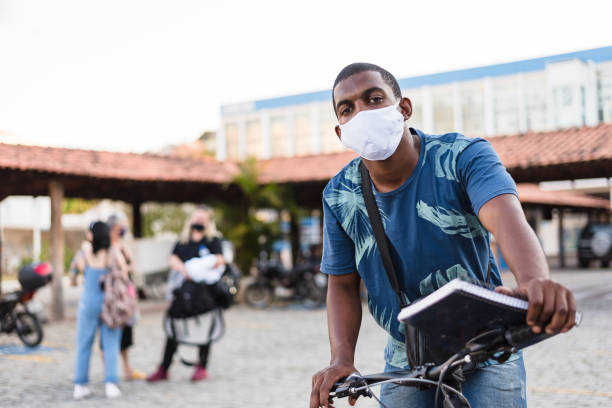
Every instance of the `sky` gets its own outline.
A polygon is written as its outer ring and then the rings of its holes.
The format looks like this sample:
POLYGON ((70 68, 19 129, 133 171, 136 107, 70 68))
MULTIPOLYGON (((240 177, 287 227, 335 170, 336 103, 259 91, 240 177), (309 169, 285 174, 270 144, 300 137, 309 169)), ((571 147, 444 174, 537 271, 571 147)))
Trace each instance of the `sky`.
POLYGON ((383 66, 399 78, 512 61, 611 45, 612 0, 552 1, 442 1, 332 0, 285 1, 91 0, 0 0, 0 141, 117 151, 155 151, 167 145, 192 141, 205 131, 218 129, 221 105, 330 88, 337 73, 346 65, 360 60, 383 66))

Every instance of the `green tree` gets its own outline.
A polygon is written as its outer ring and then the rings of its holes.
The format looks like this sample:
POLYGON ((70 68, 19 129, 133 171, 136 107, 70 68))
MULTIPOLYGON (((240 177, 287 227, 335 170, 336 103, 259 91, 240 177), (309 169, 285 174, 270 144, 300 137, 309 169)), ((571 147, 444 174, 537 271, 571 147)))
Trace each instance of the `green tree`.
POLYGON ((176 234, 180 234, 189 215, 184 205, 180 204, 158 203, 146 203, 143 207, 142 217, 143 225, 143 237, 152 237, 161 232, 170 232, 176 234))
POLYGON ((216 203, 217 212, 220 219, 219 228, 227 239, 233 242, 236 247, 236 262, 244 273, 248 272, 252 263, 259 255, 261 251, 271 252, 273 242, 281 237, 279 222, 271 223, 257 217, 257 211, 264 209, 280 210, 287 205, 285 190, 276 184, 260 184, 255 159, 251 158, 239 164, 239 172, 231 182, 240 189, 242 195, 241 199, 234 203, 216 203))

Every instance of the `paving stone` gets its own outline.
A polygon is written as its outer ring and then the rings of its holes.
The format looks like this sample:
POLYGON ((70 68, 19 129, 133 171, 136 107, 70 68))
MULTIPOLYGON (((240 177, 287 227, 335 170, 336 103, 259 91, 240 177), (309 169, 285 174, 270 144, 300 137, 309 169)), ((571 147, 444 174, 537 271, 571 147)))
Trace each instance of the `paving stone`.
MULTIPOLYGON (((45 325, 44 345, 55 349, 32 356, 0 356, 0 407, 188 407, 193 406, 224 407, 307 407, 311 385, 311 375, 330 361, 325 310, 304 310, 294 307, 279 307, 269 310, 254 310, 239 305, 226 313, 227 332, 221 341, 212 346, 208 380, 194 384, 189 381, 192 369, 181 364, 176 357, 170 372, 170 381, 150 385, 142 381, 121 382, 122 398, 108 402, 104 397, 103 366, 97 341, 92 357, 90 376, 94 397, 85 401, 76 402, 71 400, 75 350, 75 324, 73 320, 45 325)), ((583 326, 565 335, 561 335, 524 350, 528 380, 528 401, 530 407, 612 407, 612 297, 605 295, 590 296, 586 294, 578 304, 585 314, 583 326)), ((154 370, 161 359, 165 338, 161 326, 162 317, 161 306, 148 304, 134 333, 136 345, 129 351, 134 368, 148 372, 154 370)), ((387 337, 365 310, 357 350, 357 367, 364 373, 380 372, 383 368, 383 350, 387 337)), ((571 287, 600 288, 612 283, 612 272, 587 273, 574 272, 554 275, 571 287)), ((182 346, 179 351, 185 358, 196 359, 196 348, 182 346)), ((1 335, 0 345, 19 344, 17 336, 1 335)), ((374 400, 359 400, 358 407, 378 407, 374 400)), ((349 407, 345 399, 337 403, 336 407, 349 407)))

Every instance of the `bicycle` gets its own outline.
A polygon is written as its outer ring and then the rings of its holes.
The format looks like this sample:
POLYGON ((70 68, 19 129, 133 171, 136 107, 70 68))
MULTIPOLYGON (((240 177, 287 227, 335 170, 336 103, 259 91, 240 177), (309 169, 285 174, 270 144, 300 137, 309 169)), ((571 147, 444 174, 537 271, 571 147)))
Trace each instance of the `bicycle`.
MULTIPOLYGON (((470 404, 461 391, 461 383, 465 381, 464 374, 473 370, 481 363, 491 359, 503 363, 514 353, 555 335, 546 333, 534 334, 528 325, 508 329, 499 326, 483 332, 465 343, 464 347, 441 364, 427 364, 413 369, 367 375, 352 374, 336 383, 330 392, 330 403, 335 398, 352 397, 356 399, 361 396, 375 398, 382 408, 386 408, 385 404, 372 392, 371 388, 387 383, 392 383, 403 386, 436 387, 434 407, 438 408, 440 395, 443 395, 443 408, 469 408, 470 404)), ((579 326, 583 314, 577 313, 575 327, 579 326)))

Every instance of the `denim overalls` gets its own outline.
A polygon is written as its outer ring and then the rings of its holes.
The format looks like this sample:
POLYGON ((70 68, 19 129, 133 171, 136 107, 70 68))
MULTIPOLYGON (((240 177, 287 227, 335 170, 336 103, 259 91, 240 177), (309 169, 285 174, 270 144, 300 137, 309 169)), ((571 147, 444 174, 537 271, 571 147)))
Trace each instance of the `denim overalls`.
POLYGON ((98 326, 100 326, 100 334, 104 353, 105 383, 118 383, 118 359, 122 328, 111 329, 99 319, 103 304, 103 294, 99 283, 100 277, 107 273, 107 269, 101 269, 93 268, 87 265, 84 272, 84 286, 79 302, 77 318, 77 344, 75 378, 74 383, 79 385, 88 384, 89 365, 92 347, 98 326))

